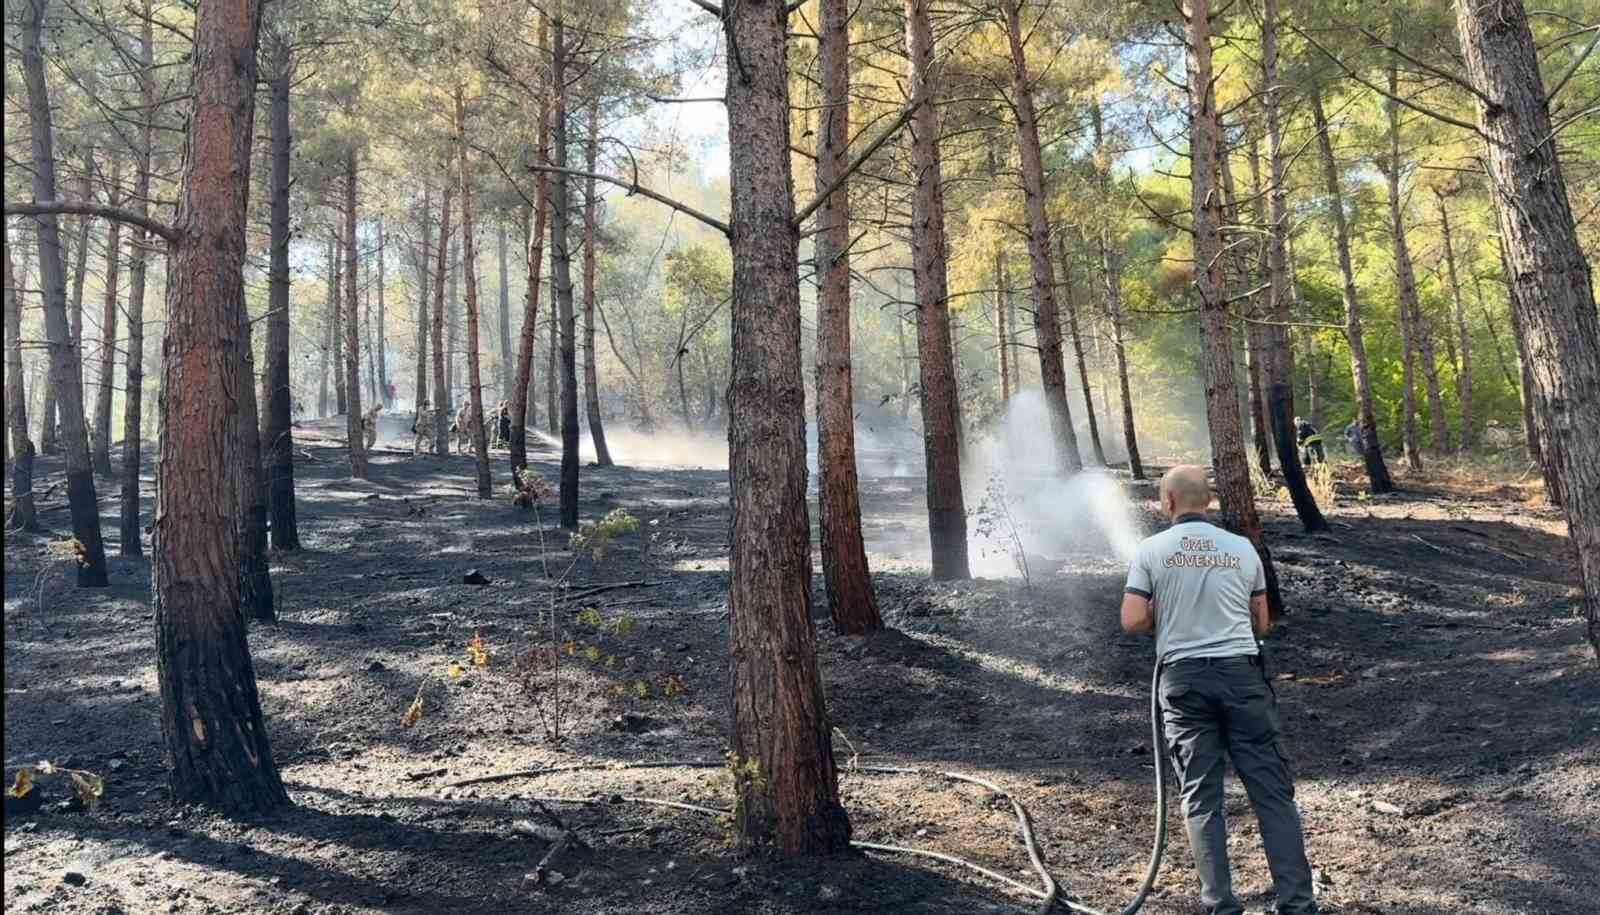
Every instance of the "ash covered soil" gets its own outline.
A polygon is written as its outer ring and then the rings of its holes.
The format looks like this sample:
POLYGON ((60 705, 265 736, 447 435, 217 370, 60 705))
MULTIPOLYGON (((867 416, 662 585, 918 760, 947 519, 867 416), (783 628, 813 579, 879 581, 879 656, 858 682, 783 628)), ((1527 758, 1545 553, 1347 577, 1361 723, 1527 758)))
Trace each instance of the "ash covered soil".
MULTIPOLYGON (((572 555, 554 527, 543 529, 551 575, 572 564, 571 591, 621 583, 557 611, 560 685, 551 680, 551 586, 533 513, 473 497, 469 457, 410 457, 394 419, 365 484, 348 480, 330 421, 297 432, 301 551, 271 557, 280 618, 249 633, 273 749, 295 807, 259 822, 239 823, 169 803, 161 755, 147 563, 112 558, 110 590, 79 591, 41 538, 5 537, 5 771, 47 760, 103 775, 105 799, 90 811, 72 811, 59 781, 45 782, 46 810, 5 822, 6 913, 599 913, 1004 912, 1031 909, 1029 897, 978 874, 932 859, 864 854, 809 868, 745 861, 732 854, 726 822, 708 814, 623 800, 644 797, 726 808, 726 472, 641 466, 583 469, 583 518, 625 507, 651 536, 621 538, 602 559, 572 555), (525 881, 559 834, 541 803, 590 845, 556 857, 543 887, 525 881), (580 763, 600 768, 452 788, 462 778, 580 763), (607 765, 696 760, 705 766, 622 769, 607 765), (480 634, 490 663, 475 667, 465 649, 480 634), (401 721, 420 694, 423 716, 409 729, 401 721), (548 737, 559 706, 561 740, 548 737), (489 583, 462 583, 475 568, 489 583)), ((1391 499, 1340 499, 1331 536, 1303 536, 1293 518, 1263 506, 1291 614, 1268 644, 1320 890, 1329 912, 1434 915, 1592 912, 1600 833, 1600 683, 1575 610, 1577 571, 1559 516, 1513 490, 1413 486, 1391 499)), ((834 636, 818 580, 818 639, 845 801, 858 840, 945 851, 1036 886, 1009 804, 978 787, 933 776, 851 772, 850 761, 972 773, 995 782, 1027 806, 1049 867, 1071 898, 1116 911, 1141 877, 1155 820, 1147 705, 1151 642, 1118 631, 1122 564, 1091 538, 1056 556, 1029 556, 1030 589, 1014 578, 937 585, 926 579, 920 479, 869 476, 863 495, 879 602, 894 632, 864 640, 834 636)), ((1229 780, 1236 884, 1258 910, 1271 887, 1243 789, 1229 780)), ((1192 912, 1197 890, 1176 811, 1173 840, 1147 913, 1192 912)), ((42 503, 46 526, 67 527, 60 487, 42 503)), ((116 536, 114 488, 101 481, 107 536, 116 536)), ((1145 528, 1156 526, 1148 487, 1135 490, 1145 528)), ((41 492, 61 477, 58 463, 42 462, 41 492)), ((535 469, 555 480, 554 454, 537 452, 535 469)))

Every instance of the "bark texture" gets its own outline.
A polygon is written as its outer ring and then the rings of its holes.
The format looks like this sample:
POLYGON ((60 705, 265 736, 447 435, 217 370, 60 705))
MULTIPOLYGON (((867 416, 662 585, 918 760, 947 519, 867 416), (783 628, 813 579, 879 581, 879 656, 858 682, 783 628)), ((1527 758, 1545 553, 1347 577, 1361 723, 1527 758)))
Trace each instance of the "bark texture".
POLYGON ((293 404, 290 377, 290 285, 289 252, 291 237, 289 196, 292 141, 290 122, 292 58, 288 42, 280 36, 272 42, 272 71, 269 78, 272 169, 270 183, 269 313, 266 324, 266 361, 262 405, 265 415, 262 438, 263 470, 272 546, 281 551, 299 549, 295 496, 292 426, 293 404))
POLYGON ((359 241, 357 234, 359 161, 359 151, 352 145, 344 155, 344 207, 345 237, 344 250, 345 276, 343 329, 344 333, 344 393, 342 409, 345 415, 351 478, 366 479, 368 475, 366 450, 362 425, 363 415, 360 379, 360 323, 358 309, 358 275, 359 241))
MULTIPOLYGON (((1294 357, 1287 326, 1293 316, 1294 276, 1288 252, 1288 190, 1285 177, 1277 38, 1278 0, 1263 0, 1262 63, 1265 94, 1267 152, 1266 223, 1267 311, 1270 322, 1263 331, 1267 411, 1285 484, 1299 520, 1307 532, 1325 532, 1330 528, 1308 485, 1300 459, 1297 430, 1294 425, 1294 357)), ((1307 376, 1312 394, 1308 397, 1312 424, 1321 430, 1316 394, 1316 368, 1310 346, 1313 338, 1307 333, 1307 376)), ((1262 223, 1260 186, 1255 192, 1257 221, 1262 223)), ((1260 168, 1253 145, 1251 152, 1252 174, 1259 174, 1260 168)))
POLYGON ((731 231, 734 271, 732 326, 733 373, 729 389, 730 480, 732 495, 730 618, 731 761, 735 784, 735 834, 741 849, 773 848, 787 856, 841 853, 848 847, 851 826, 839 801, 831 732, 818 668, 812 615, 803 375, 795 213, 789 147, 789 75, 786 52, 787 12, 784 0, 747 0, 729 7, 723 20, 729 47, 737 47, 726 88, 730 135, 741 139, 730 148, 731 231))
POLYGON ((1029 81, 1020 13, 1021 0, 1001 0, 1010 53, 1011 71, 1011 106, 1016 120, 1034 296, 1034 318, 1042 386, 1050 419, 1058 469, 1066 476, 1080 471, 1083 466, 1067 394, 1049 230, 1045 209, 1043 162, 1031 85, 1029 81))
MULTIPOLYGON (((551 232, 553 290, 558 316, 559 361, 552 366, 560 375, 560 430, 562 442, 561 478, 559 488, 559 520, 563 527, 576 528, 579 516, 580 431, 578 418, 575 355, 575 322, 569 241, 571 212, 570 179, 565 173, 557 172, 551 176, 553 218, 551 232)), ((553 165, 563 169, 567 167, 568 130, 567 126, 568 94, 566 84, 567 52, 564 21, 556 17, 552 24, 552 74, 554 106, 552 115, 553 165)))
POLYGON ((1474 0, 1457 4, 1457 23, 1470 80, 1479 92, 1478 122, 1487 140, 1487 164, 1513 290, 1512 303, 1521 323, 1519 336, 1526 341, 1538 423, 1556 469, 1572 541, 1577 550, 1584 588, 1581 601, 1591 643, 1600 660, 1600 433, 1600 323, 1590 268, 1578 239, 1527 14, 1521 0, 1474 0))
POLYGON ((911 155, 915 188, 912 201, 911 243, 917 314, 917 344, 932 570, 935 581, 970 578, 965 510, 960 467, 958 392, 950 330, 943 184, 940 152, 939 76, 935 69, 933 37, 929 13, 930 0, 903 0, 912 97, 925 99, 910 121, 911 155))
MULTIPOLYGON (((76 578, 79 587, 104 587, 108 582, 95 482, 90 460, 82 394, 80 351, 81 335, 69 332, 58 220, 54 214, 35 217, 52 387, 56 390, 60 425, 60 443, 64 454, 68 497, 73 533, 81 548, 76 578)), ((48 0, 25 0, 21 36, 22 66, 26 85, 31 129, 32 189, 36 201, 56 201, 52 115, 40 39, 48 0)))
MULTIPOLYGON (((843 183, 816 210, 815 273, 819 285, 816 349, 816 375, 819 479, 818 496, 822 562, 830 615, 837 632, 858 635, 883 629, 870 576, 861 528, 861 509, 856 461, 851 344, 850 223, 849 182, 843 183)), ((848 165, 849 111, 849 0, 821 0, 819 11, 819 62, 823 106, 817 127, 815 184, 818 194, 833 185, 848 165)))
POLYGON ((1196 287, 1199 297, 1206 391, 1207 422, 1210 433, 1215 488, 1224 526, 1254 543, 1266 570, 1269 606, 1274 617, 1282 612, 1282 600, 1270 554, 1266 546, 1251 487, 1241 419, 1223 273, 1222 194, 1218 186, 1220 135, 1214 95, 1209 0, 1186 0, 1187 81, 1190 95, 1190 153, 1196 287))
POLYGON ((20 339, 20 296, 17 288, 21 280, 15 273, 9 245, 9 219, 0 224, 0 246, 3 250, 3 266, 5 349, 5 419, 11 469, 11 482, 14 505, 12 512, 5 520, 6 530, 40 531, 32 488, 34 448, 28 434, 27 399, 20 339))
POLYGON ((239 602, 238 463, 240 457, 234 405, 240 392, 242 282, 260 7, 256 0, 201 5, 196 18, 193 68, 196 104, 186 137, 185 167, 175 226, 179 234, 170 256, 161 404, 162 428, 152 560, 162 724, 174 801, 212 805, 232 814, 258 814, 289 803, 268 744, 239 602))

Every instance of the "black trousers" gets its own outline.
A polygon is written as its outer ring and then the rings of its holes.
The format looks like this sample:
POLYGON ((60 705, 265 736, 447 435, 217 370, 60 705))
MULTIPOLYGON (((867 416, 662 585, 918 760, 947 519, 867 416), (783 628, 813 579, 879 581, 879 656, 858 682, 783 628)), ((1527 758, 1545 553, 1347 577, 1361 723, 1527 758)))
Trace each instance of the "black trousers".
POLYGON ((1179 660, 1164 666, 1159 693, 1166 741, 1181 788, 1187 833, 1202 885, 1202 901, 1212 915, 1242 915, 1244 909, 1233 891, 1228 857, 1223 785, 1224 757, 1230 758, 1255 810, 1282 915, 1310 915, 1317 912, 1289 761, 1283 749, 1275 698, 1255 656, 1179 660))

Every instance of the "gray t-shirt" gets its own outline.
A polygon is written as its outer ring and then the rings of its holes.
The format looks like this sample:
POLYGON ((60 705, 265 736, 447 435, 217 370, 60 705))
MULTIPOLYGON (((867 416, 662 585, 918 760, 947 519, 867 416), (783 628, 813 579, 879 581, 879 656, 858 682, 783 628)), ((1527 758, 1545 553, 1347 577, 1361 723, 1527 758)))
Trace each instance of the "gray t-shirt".
POLYGON ((1158 657, 1168 662, 1191 658, 1240 656, 1258 654, 1250 616, 1250 597, 1266 592, 1263 564, 1250 541, 1209 523, 1202 515, 1185 515, 1166 530, 1143 540, 1130 567, 1125 591, 1153 599, 1158 657))

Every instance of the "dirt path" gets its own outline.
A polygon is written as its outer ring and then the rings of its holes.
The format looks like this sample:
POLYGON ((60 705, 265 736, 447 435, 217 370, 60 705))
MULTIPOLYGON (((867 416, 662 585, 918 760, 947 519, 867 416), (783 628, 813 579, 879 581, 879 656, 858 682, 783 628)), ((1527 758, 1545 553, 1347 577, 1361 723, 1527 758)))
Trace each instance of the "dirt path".
MULTIPOLYGON (((272 559, 282 622, 250 633, 274 748, 297 807, 268 821, 244 826, 168 805, 160 754, 146 564, 113 559, 111 590, 76 592, 38 540, 7 537, 5 555, 5 770, 46 759, 103 773, 107 799, 90 813, 54 811, 6 822, 6 913, 721 913, 1017 911, 1027 900, 975 875, 932 861, 866 856, 812 870, 747 866, 730 854, 726 825, 711 817, 615 801, 638 796, 724 807, 728 783, 720 768, 597 770, 452 789, 450 780, 532 767, 687 759, 718 763, 725 744, 726 474, 718 470, 585 468, 584 518, 622 506, 642 520, 651 538, 624 537, 601 561, 578 558, 572 588, 641 580, 560 612, 562 740, 553 742, 547 579, 533 517, 508 502, 471 499, 469 460, 377 452, 369 484, 346 480, 338 452, 308 434, 298 472, 303 551, 272 559), (532 797, 599 798, 598 805, 550 804, 594 849, 553 864, 564 880, 541 890, 523 884, 554 836, 532 797), (472 666, 465 644, 478 633, 491 654, 487 668, 472 666), (400 723, 420 688, 425 711, 413 728, 400 723), (476 568, 490 584, 461 583, 476 568)), ((1271 535, 1294 614, 1270 645, 1315 864, 1332 911, 1434 915, 1589 912, 1600 833, 1600 685, 1569 595, 1577 577, 1554 514, 1493 495, 1418 494, 1337 508, 1333 538, 1301 537, 1290 519, 1273 517, 1271 535)), ((1011 580, 931 585, 919 567, 920 482, 887 477, 867 480, 868 534, 882 603, 896 634, 864 641, 834 637, 819 603, 819 642, 841 759, 973 771, 1004 785, 1030 808, 1052 871, 1073 896, 1112 909, 1133 890, 1150 839, 1152 792, 1146 709, 1150 643, 1116 631, 1122 568, 1098 549, 1054 557, 1035 569, 1032 591, 1011 580)), ((858 839, 954 852, 1031 884, 1009 806, 973 787, 926 777, 845 774, 842 786, 858 839)), ((1263 905, 1269 884, 1243 794, 1230 787, 1238 885, 1263 905)), ((1185 913, 1195 897, 1184 839, 1177 835, 1149 913, 1185 913)), ((545 530, 553 569, 570 561, 564 536, 545 530)), ((45 524, 65 527, 59 496, 46 502, 45 524)))

